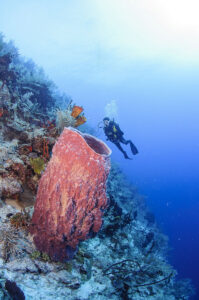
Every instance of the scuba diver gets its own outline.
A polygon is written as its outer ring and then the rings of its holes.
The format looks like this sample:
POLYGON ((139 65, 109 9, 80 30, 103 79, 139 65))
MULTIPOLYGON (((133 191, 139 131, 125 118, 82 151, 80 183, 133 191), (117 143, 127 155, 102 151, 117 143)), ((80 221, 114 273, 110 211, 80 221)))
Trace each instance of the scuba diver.
POLYGON ((105 134, 107 138, 107 140, 109 140, 116 145, 119 150, 124 154, 125 159, 130 159, 127 154, 123 149, 120 144, 121 143, 126 144, 124 145, 130 144, 130 147, 133 154, 134 155, 138 154, 138 151, 134 144, 133 144, 131 140, 125 140, 123 136, 124 134, 121 130, 118 124, 113 121, 115 120, 111 121, 108 117, 105 117, 103 120, 104 125, 103 129, 105 134))

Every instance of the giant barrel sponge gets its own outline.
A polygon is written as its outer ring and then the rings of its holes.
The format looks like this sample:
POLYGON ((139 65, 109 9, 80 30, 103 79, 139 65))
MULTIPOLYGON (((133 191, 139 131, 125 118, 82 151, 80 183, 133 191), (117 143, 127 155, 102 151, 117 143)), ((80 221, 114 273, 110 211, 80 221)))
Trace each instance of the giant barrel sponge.
POLYGON ((47 253, 53 261, 65 261, 72 259, 77 249, 78 243, 93 236, 93 234, 98 232, 102 224, 102 220, 103 212, 107 205, 106 188, 106 182, 110 167, 110 158, 111 151, 104 142, 88 134, 84 134, 72 128, 65 128, 53 148, 53 153, 45 171, 40 180, 37 195, 34 211, 30 228, 30 232, 33 236, 34 243, 39 251, 47 253))

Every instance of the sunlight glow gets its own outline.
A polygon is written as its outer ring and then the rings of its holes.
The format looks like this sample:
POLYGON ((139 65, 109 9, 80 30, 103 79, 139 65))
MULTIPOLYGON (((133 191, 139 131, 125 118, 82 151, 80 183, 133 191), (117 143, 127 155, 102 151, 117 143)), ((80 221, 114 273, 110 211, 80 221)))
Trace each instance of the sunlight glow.
POLYGON ((105 5, 104 1, 97 0, 97 9, 100 14, 99 23, 100 28, 104 28, 106 42, 109 47, 116 48, 121 52, 125 53, 128 57, 142 57, 146 58, 153 57, 166 57, 174 60, 189 61, 199 60, 199 20, 198 16, 199 6, 199 2, 195 0, 186 1, 184 0, 135 0, 108 0, 105 5))
POLYGON ((56 72, 62 78, 67 76, 68 72, 78 79, 81 72, 88 75, 83 77, 86 80, 106 82, 111 77, 113 81, 115 77, 125 81, 126 73, 131 71, 135 64, 141 63, 146 65, 162 63, 169 66, 196 67, 199 63, 199 20, 198 16, 199 6, 199 0, 83 0, 68 1, 64 0, 55 1, 43 0, 16 1, 12 0, 7 0, 4 4, 0 5, 0 29, 9 39, 13 39, 22 54, 28 57, 32 57, 34 61, 45 68, 53 77, 56 72))

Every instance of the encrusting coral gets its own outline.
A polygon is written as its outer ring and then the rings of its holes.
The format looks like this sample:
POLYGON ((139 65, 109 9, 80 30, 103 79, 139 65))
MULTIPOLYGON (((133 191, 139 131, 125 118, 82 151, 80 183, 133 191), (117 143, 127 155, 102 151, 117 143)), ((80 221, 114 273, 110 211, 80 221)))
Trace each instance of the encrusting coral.
POLYGON ((30 217, 28 213, 24 210, 23 212, 17 213, 14 215, 10 217, 10 224, 17 229, 20 229, 18 228, 28 231, 28 229, 30 222, 30 217))

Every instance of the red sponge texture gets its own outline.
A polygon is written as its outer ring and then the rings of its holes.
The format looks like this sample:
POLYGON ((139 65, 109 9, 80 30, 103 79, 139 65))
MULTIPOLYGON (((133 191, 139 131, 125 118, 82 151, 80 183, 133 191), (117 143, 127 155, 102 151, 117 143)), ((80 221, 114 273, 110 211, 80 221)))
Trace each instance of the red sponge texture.
POLYGON ((110 167, 110 161, 109 157, 111 153, 110 149, 100 140, 88 134, 83 134, 78 131, 73 129, 65 128, 55 145, 53 149, 53 155, 39 183, 37 196, 30 231, 33 235, 33 239, 38 250, 47 253, 54 261, 65 261, 72 258, 77 248, 78 243, 90 237, 99 230, 102 224, 103 210, 107 207, 106 186, 106 182, 110 167))

